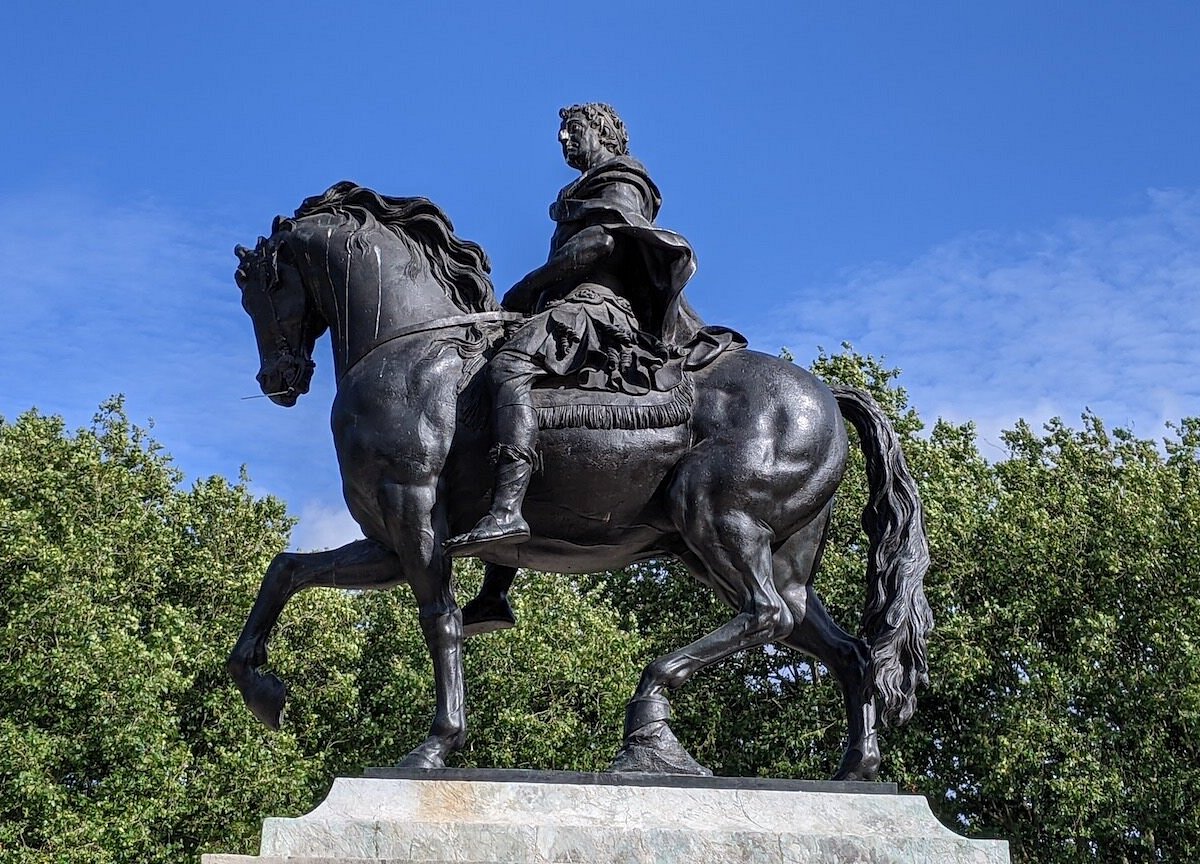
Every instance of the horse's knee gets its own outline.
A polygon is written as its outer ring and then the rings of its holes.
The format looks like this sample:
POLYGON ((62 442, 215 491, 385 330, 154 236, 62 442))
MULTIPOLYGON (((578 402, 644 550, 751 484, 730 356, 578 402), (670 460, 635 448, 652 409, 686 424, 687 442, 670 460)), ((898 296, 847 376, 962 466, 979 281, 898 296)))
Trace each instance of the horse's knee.
POLYGON ((688 678, 692 670, 688 668, 688 664, 686 659, 676 654, 671 654, 657 658, 646 666, 637 692, 651 692, 664 689, 674 690, 681 686, 688 678))
POLYGON ((454 600, 448 597, 441 597, 434 600, 427 600, 418 603, 418 619, 423 629, 433 629, 439 633, 445 631, 448 635, 453 627, 453 613, 458 612, 459 608, 454 600))
POLYGON ((227 674, 236 681, 241 679, 241 678, 249 668, 250 662, 249 655, 239 642, 231 652, 226 661, 225 666, 227 674))
POLYGON ((797 628, 806 619, 808 606, 808 593, 806 586, 794 584, 778 590, 781 598, 787 609, 791 614, 793 621, 793 629, 797 628))
POLYGON ((792 632, 795 620, 791 610, 780 597, 773 598, 759 598, 754 604, 753 608, 745 613, 747 622, 746 631, 746 639, 755 644, 763 644, 784 639, 792 632))

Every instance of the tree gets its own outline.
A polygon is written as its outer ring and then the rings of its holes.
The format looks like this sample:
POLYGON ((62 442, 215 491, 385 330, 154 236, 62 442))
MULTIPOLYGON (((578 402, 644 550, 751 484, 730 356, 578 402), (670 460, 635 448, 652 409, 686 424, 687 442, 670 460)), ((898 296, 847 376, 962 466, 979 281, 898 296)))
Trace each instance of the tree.
MULTIPOLYGON (((939 674, 922 707, 922 717, 896 741, 905 752, 905 779, 937 801, 950 825, 1012 839, 1022 861, 1190 861, 1200 850, 1200 770, 1196 769, 1200 667, 1197 567, 1200 563, 1200 490, 1196 482, 1200 425, 1187 421, 1162 448, 1122 430, 1107 431, 1099 418, 1085 414, 1080 430, 1053 420, 1040 435, 1023 423, 1005 435, 1009 458, 987 467, 976 457, 968 474, 929 486, 931 496, 970 501, 965 489, 974 489, 971 513, 940 518, 930 599, 942 613, 935 654, 939 674)), ((924 463, 929 474, 949 475, 933 448, 953 436, 934 432, 924 463)))
MULTIPOLYGON (((202 851, 253 851, 264 816, 303 814, 323 797, 333 777, 392 761, 423 738, 432 714, 431 671, 408 590, 358 595, 333 590, 304 592, 291 601, 272 642, 272 662, 293 687, 283 731, 273 735, 253 720, 224 671, 224 657, 235 640, 268 562, 285 546, 291 523, 280 500, 251 496, 245 476, 236 486, 214 476, 182 490, 180 474, 146 431, 129 424, 118 399, 104 406, 91 427, 69 435, 60 419, 29 412, 9 425, 0 420, 0 830, 0 855, 5 861, 170 862, 193 859, 202 851)), ((598 770, 615 752, 625 696, 635 685, 643 646, 607 605, 568 582, 532 574, 522 580, 521 629, 467 645, 474 736, 462 763, 598 770)), ((477 569, 464 568, 466 582, 480 578, 477 569)))
MULTIPOLYGON (((223 653, 237 631, 239 609, 271 556, 282 548, 291 524, 280 501, 253 498, 245 487, 212 477, 184 491, 176 487, 181 477, 144 430, 130 426, 117 400, 104 406, 91 429, 68 436, 61 421, 31 412, 0 428, 0 654, 5 659, 0 688, 0 842, 7 860, 32 860, 43 854, 57 861, 179 861, 210 839, 257 831, 260 811, 294 808, 326 780, 320 752, 303 752, 294 733, 264 743, 222 675, 223 653)), ((340 649, 327 643, 315 649, 316 667, 340 649)), ((336 615, 339 598, 330 597, 322 614, 336 615)))
MULTIPOLYGON (((1009 839, 1016 862, 1190 861, 1200 850, 1200 769, 1197 765, 1200 693, 1200 420, 1184 421, 1162 447, 1085 415, 1079 431, 1055 420, 1039 435, 1023 422, 1004 436, 1009 456, 991 464, 978 453, 973 426, 937 422, 927 435, 891 370, 847 347, 840 355, 820 355, 813 368, 823 379, 868 389, 892 417, 921 490, 933 559, 925 588, 936 617, 930 652, 932 682, 911 725, 885 733, 883 778, 927 795, 942 821, 962 834, 1009 839)), ((827 777, 837 758, 844 721, 836 684, 820 665, 789 651, 770 648, 736 656, 694 678, 673 700, 679 737, 719 773, 827 777)), ((605 592, 661 654, 731 615, 673 564, 638 567, 631 580, 609 580, 605 592), (659 607, 672 609, 670 625, 658 623, 646 613, 659 607)), ((816 584, 833 616, 852 632, 863 607, 864 542, 858 523, 866 488, 860 456, 854 448, 816 584)))

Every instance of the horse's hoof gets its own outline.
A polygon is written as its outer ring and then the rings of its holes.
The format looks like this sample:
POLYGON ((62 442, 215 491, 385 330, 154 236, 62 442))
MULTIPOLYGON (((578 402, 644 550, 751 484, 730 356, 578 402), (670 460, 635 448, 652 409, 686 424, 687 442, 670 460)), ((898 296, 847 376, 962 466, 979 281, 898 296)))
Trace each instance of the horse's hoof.
POLYGON ((433 770, 445 768, 445 761, 436 749, 427 744, 422 744, 413 750, 397 763, 396 767, 400 768, 426 770, 433 770))
POLYGON ((515 614, 506 600, 498 596, 485 596, 481 595, 474 598, 462 607, 463 625, 463 636, 466 638, 513 627, 516 622, 515 614))
POLYGON ((628 738, 608 769, 610 773, 668 774, 700 776, 712 776, 711 770, 697 762, 677 740, 665 721, 656 721, 628 738))
POLYGON ((877 748, 868 747, 866 753, 856 747, 848 748, 844 753, 837 771, 832 778, 835 781, 874 781, 878 776, 882 760, 877 748))
POLYGON ((242 691, 244 701, 257 719, 273 731, 279 731, 287 694, 286 685, 274 674, 261 674, 256 672, 242 691))

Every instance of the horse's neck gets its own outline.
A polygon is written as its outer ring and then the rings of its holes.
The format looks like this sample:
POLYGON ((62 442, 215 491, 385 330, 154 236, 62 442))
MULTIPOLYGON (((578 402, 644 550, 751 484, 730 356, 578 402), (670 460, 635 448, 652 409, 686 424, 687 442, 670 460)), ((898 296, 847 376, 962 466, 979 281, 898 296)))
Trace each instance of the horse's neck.
POLYGON ((421 323, 464 313, 449 298, 430 273, 423 260, 417 260, 394 234, 385 229, 350 231, 344 226, 319 223, 310 227, 303 244, 307 282, 328 325, 332 343, 335 373, 338 380, 362 357, 404 329, 421 323))

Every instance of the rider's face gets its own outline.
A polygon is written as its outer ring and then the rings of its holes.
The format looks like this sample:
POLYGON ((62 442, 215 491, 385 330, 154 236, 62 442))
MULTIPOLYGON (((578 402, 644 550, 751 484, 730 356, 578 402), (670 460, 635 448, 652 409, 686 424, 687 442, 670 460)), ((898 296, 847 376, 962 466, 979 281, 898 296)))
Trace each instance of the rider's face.
POLYGON ((599 132, 582 115, 571 115, 563 120, 558 137, 563 149, 563 153, 568 165, 582 171, 600 163, 607 150, 601 142, 599 132))

